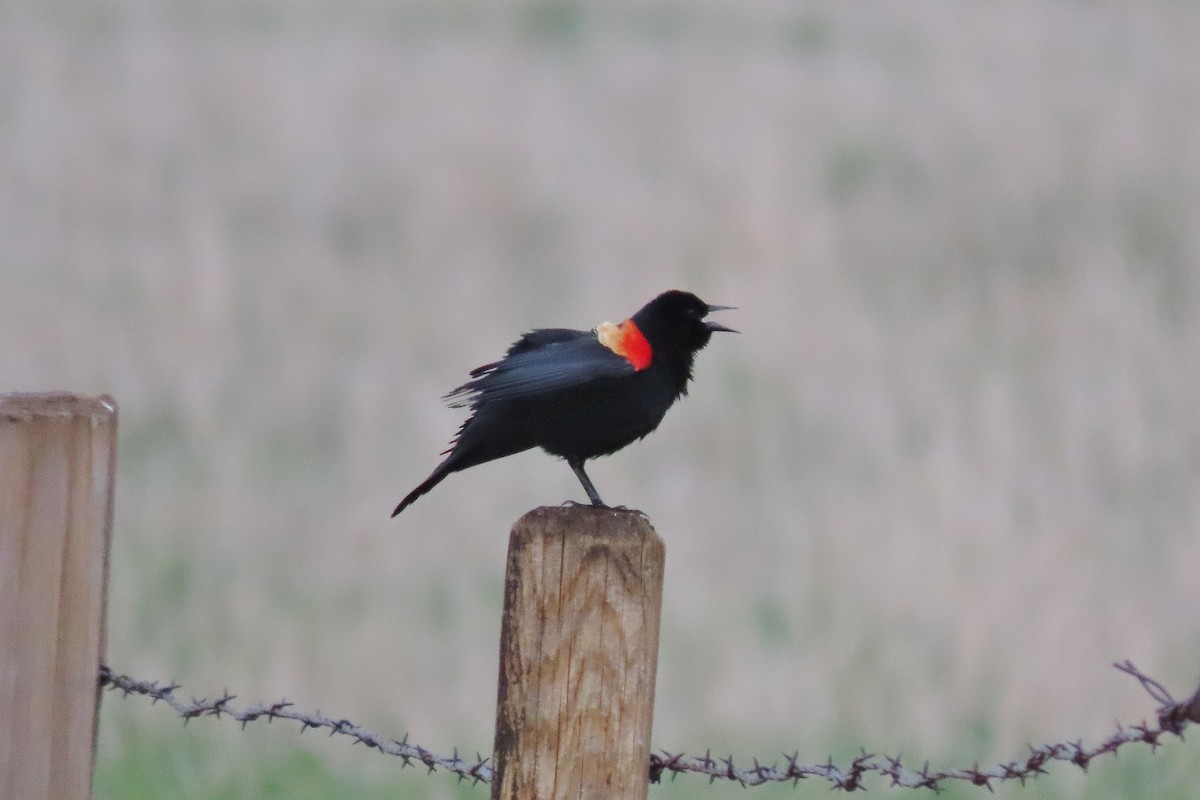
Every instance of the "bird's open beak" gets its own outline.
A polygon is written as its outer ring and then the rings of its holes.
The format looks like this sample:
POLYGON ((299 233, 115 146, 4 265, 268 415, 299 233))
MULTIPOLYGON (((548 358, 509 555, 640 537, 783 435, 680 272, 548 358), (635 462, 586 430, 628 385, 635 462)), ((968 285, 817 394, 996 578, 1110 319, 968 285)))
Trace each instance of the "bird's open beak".
MULTIPOLYGON (((705 325, 711 331, 718 331, 740 333, 738 331, 720 324, 714 321, 706 320, 705 325)), ((732 310, 736 310, 736 306, 710 305, 707 308, 707 313, 712 313, 717 311, 732 310)))

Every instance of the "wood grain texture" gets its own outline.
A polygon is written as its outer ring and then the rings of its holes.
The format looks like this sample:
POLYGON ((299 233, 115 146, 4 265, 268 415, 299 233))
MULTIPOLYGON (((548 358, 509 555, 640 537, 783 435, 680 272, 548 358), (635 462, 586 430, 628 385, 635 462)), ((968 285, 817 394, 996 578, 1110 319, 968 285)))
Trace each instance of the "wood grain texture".
POLYGON ((646 797, 665 554, 664 544, 641 513, 612 509, 576 506, 537 508, 518 520, 510 536, 501 642, 493 798, 508 800, 642 800, 646 797))
POLYGON ((104 617, 117 423, 115 403, 108 397, 88 398, 62 394, 0 395, 0 798, 75 800, 90 797, 99 692, 97 675, 105 644, 104 617))

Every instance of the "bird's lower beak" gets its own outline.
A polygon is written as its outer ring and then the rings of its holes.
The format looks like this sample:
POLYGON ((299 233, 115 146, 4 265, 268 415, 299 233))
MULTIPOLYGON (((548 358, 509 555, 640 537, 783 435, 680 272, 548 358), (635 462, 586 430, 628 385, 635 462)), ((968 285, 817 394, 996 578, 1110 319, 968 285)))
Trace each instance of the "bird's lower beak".
MULTIPOLYGON (((714 332, 718 331, 740 333, 736 330, 725 326, 710 320, 706 320, 705 325, 709 330, 714 332)), ((732 310, 736 310, 736 306, 710 305, 707 308, 707 313, 712 313, 717 311, 732 310)))

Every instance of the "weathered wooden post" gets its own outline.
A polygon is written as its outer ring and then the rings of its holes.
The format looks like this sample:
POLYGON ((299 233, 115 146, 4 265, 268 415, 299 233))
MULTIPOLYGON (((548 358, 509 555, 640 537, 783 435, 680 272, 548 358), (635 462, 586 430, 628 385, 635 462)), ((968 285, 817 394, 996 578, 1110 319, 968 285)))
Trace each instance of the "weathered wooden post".
POLYGON ((0 395, 0 798, 83 800, 90 799, 99 693, 98 667, 104 651, 107 557, 111 524, 117 417, 115 404, 109 397, 81 397, 65 394, 0 395))
POLYGON ((646 797, 659 633, 665 546, 646 518, 638 512, 583 506, 538 508, 522 517, 513 528, 509 545, 501 644, 492 800, 642 800, 646 797))

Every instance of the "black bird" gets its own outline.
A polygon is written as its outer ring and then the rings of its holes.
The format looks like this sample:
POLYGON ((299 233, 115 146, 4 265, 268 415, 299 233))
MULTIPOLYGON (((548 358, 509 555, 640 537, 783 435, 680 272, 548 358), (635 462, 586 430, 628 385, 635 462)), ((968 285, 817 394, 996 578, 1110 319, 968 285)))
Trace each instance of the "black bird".
POLYGON ((604 504, 584 470, 585 460, 610 454, 656 430, 669 407, 688 390, 695 354, 707 344, 713 331, 736 331, 704 318, 709 313, 733 307, 708 305, 691 293, 674 290, 660 294, 627 320, 618 324, 606 322, 589 331, 556 328, 532 330, 513 344, 502 359, 471 371, 472 379, 445 396, 452 407, 470 407, 471 414, 430 476, 412 491, 394 508, 393 517, 454 472, 536 447, 567 460, 593 505, 604 504))

